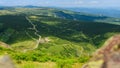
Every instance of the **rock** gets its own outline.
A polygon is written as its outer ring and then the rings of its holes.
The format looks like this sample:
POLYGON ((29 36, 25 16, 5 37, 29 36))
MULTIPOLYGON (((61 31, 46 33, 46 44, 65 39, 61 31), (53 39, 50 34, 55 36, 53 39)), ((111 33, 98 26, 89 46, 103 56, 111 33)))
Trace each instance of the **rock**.
POLYGON ((104 46, 99 49, 98 50, 93 56, 93 58, 86 64, 81 68, 120 68, 120 35, 116 35, 114 36, 109 39, 108 38, 108 42, 107 40, 104 45, 102 45, 104 46))
POLYGON ((0 47, 8 48, 12 48, 7 44, 5 43, 0 41, 0 47))
POLYGON ((5 55, 6 56, 0 56, 0 68, 15 68, 15 67, 12 61, 9 56, 5 55))

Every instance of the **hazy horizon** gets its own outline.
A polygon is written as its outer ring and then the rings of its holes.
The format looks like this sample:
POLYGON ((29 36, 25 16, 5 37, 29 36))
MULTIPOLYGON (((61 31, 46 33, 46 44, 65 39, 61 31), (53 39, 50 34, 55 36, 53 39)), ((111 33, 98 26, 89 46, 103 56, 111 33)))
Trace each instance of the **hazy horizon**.
POLYGON ((10 1, 6 0, 2 1, 4 0, 0 0, 0 5, 3 6, 22 6, 31 5, 35 6, 50 7, 79 7, 94 8, 105 8, 110 7, 108 8, 113 7, 115 8, 120 7, 119 2, 120 4, 120 1, 118 0, 90 0, 92 1, 88 0, 63 0, 65 1, 57 0, 18 0, 20 1, 8 0, 10 1))

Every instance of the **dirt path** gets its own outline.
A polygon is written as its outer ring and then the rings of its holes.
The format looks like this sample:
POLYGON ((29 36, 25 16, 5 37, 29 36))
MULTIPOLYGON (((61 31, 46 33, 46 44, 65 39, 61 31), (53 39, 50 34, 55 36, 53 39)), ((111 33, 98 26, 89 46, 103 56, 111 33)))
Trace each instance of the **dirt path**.
POLYGON ((37 48, 38 48, 39 44, 40 44, 41 36, 38 32, 40 31, 37 29, 35 24, 26 16, 25 19, 26 17, 26 21, 27 19, 31 26, 32 25, 31 29, 30 27, 29 29, 33 30, 35 35, 39 38, 37 39, 33 37, 27 32, 25 33, 34 40, 36 41, 36 43, 35 47, 34 47, 30 50, 33 50, 37 48))

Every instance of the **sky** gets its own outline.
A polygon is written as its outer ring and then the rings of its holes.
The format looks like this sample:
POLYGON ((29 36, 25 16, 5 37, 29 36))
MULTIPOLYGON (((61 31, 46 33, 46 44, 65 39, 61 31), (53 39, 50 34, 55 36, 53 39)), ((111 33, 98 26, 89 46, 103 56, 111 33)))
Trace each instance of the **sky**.
POLYGON ((39 6, 52 7, 50 6, 59 7, 102 7, 100 8, 105 7, 120 7, 120 0, 0 0, 0 5, 3 6, 23 6, 28 5, 39 6))

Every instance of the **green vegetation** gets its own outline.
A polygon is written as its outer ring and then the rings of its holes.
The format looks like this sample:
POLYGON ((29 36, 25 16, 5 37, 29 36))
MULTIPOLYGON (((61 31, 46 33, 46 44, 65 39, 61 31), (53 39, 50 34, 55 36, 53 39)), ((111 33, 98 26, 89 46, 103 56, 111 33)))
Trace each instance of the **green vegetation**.
POLYGON ((81 65, 89 60, 94 51, 102 45, 106 39, 115 34, 116 34, 120 33, 120 27, 119 25, 109 24, 106 22, 95 22, 95 20, 102 19, 106 19, 106 17, 102 17, 91 15, 86 14, 78 13, 73 12, 64 10, 59 10, 47 8, 9 8, 1 10, 0 11, 1 15, 0 16, 0 41, 7 43, 9 46, 10 44, 11 49, 7 48, 0 47, 1 54, 9 54, 18 66, 18 68, 35 68, 39 67, 44 68, 48 68, 43 66, 44 65, 49 67, 50 63, 54 66, 50 68, 77 68, 77 66, 81 65), (31 22, 37 27, 35 28, 39 31, 37 33, 42 36, 39 46, 38 45, 37 49, 32 49, 34 48, 36 44, 36 40, 33 39, 38 39, 38 36, 36 35, 34 30, 32 30, 33 25, 25 18, 28 17, 31 22), (75 18, 76 20, 73 19, 75 18), (25 65, 22 64, 27 64, 25 65))

